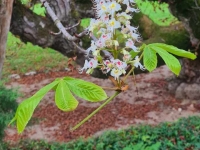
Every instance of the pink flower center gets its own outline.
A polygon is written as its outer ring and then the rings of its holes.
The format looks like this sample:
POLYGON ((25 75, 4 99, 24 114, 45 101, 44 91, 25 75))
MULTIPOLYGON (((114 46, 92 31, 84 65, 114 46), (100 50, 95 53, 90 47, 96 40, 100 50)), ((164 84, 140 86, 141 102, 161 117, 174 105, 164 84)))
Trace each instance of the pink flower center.
POLYGON ((117 63, 119 66, 123 64, 121 62, 117 62, 117 63))
POLYGON ((104 35, 101 37, 106 38, 107 38, 107 35, 104 35))
POLYGON ((129 44, 130 46, 133 45, 132 41, 129 41, 129 44))

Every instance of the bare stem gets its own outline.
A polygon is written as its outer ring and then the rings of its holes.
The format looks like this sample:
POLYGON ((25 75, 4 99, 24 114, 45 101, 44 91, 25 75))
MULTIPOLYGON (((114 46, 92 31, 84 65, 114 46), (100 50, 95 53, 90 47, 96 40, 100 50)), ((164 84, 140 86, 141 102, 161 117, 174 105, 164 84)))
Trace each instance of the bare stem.
POLYGON ((108 99, 100 106, 89 115, 79 123, 70 130, 73 131, 77 129, 78 128, 87 121, 99 111, 105 106, 118 95, 122 92, 120 91, 116 91, 115 94, 108 99))
POLYGON ((135 67, 132 67, 130 71, 128 73, 123 79, 122 81, 125 83, 125 82, 128 77, 133 71, 135 67))
MULTIPOLYGON (((130 74, 134 71, 135 67, 133 65, 130 71, 129 71, 127 75, 126 75, 122 81, 125 83, 126 80, 130 74)), ((144 54, 144 53, 143 51, 139 58, 139 62, 141 60, 144 54)))
POLYGON ((117 87, 111 88, 113 87, 102 87, 103 89, 108 90, 117 90, 117 87))

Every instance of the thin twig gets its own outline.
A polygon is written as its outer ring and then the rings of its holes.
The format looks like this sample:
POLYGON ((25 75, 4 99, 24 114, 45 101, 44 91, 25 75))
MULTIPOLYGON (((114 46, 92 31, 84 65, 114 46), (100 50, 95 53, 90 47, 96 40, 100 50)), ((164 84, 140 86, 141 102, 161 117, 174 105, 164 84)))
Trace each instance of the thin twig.
MULTIPOLYGON (((66 29, 62 24, 51 8, 49 5, 49 3, 45 0, 40 0, 43 5, 46 9, 46 10, 54 22, 57 27, 64 36, 65 39, 69 41, 77 41, 78 39, 77 37, 73 36, 70 35, 66 30, 66 29)), ((77 49, 82 53, 86 55, 87 51, 82 48, 74 42, 72 42, 74 46, 76 46, 77 49)), ((85 33, 84 31, 82 34, 85 33)))
POLYGON ((67 30, 71 30, 73 28, 77 27, 80 23, 81 21, 79 19, 78 23, 70 27, 64 28, 67 30))
POLYGON ((86 55, 87 55, 87 51, 74 42, 71 43, 82 53, 86 55))

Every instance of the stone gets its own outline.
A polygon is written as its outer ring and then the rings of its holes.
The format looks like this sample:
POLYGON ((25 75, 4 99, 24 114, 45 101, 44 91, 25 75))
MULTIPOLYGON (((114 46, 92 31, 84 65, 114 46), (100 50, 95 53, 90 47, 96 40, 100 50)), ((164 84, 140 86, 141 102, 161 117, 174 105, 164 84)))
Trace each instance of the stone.
POLYGON ((16 79, 19 79, 21 77, 17 74, 13 74, 8 76, 10 78, 16 79))
POLYGON ((184 91, 189 99, 194 100, 200 100, 200 85, 199 85, 195 83, 193 84, 186 84, 188 85, 184 87, 184 91))
POLYGON ((65 71, 69 71, 67 72, 71 71, 71 69, 66 67, 65 70, 65 71))
POLYGON ((184 92, 184 87, 187 85, 185 83, 181 83, 178 87, 177 89, 174 89, 175 93, 175 98, 180 99, 186 99, 187 98, 185 93, 184 92))
POLYGON ((29 72, 25 73, 26 76, 31 76, 36 74, 36 72, 34 71, 29 72))

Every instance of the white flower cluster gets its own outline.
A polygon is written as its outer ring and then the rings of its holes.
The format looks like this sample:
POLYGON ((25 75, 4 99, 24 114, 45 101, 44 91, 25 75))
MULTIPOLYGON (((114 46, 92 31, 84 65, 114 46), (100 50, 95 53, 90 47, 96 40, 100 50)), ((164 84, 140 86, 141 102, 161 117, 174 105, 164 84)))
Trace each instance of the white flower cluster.
POLYGON ((98 19, 92 19, 88 28, 91 34, 93 34, 97 39, 91 41, 91 46, 87 50, 88 54, 93 54, 94 58, 85 61, 84 67, 80 71, 87 70, 86 74, 87 73, 91 74, 95 68, 100 68, 103 72, 112 76, 117 80, 119 79, 120 75, 125 74, 128 65, 135 66, 133 67, 138 67, 143 70, 144 68, 139 61, 139 57, 132 58, 130 52, 133 51, 136 53, 139 53, 139 49, 135 46, 135 42, 139 41, 140 37, 136 28, 130 25, 130 19, 132 19, 130 13, 134 12, 138 12, 139 10, 132 7, 134 3, 134 0, 95 0, 97 12, 98 19), (102 55, 101 51, 105 51, 109 52, 112 56, 112 58, 106 59, 102 55), (122 5, 124 5, 126 9, 125 12, 122 12, 122 5))

